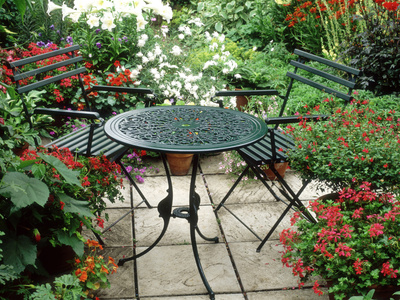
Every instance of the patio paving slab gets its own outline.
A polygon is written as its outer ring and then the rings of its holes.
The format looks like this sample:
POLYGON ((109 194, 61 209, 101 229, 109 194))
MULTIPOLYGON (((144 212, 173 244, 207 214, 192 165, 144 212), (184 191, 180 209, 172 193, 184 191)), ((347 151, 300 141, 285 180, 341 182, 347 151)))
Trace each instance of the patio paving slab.
MULTIPOLYGON (((278 245, 278 233, 289 226, 292 212, 288 214, 258 254, 256 249, 260 241, 241 224, 224 208, 215 215, 212 203, 219 203, 233 183, 232 178, 219 169, 219 163, 223 158, 222 154, 200 158, 202 174, 196 177, 196 190, 201 198, 199 214, 199 226, 202 233, 209 237, 219 236, 220 242, 216 243, 204 241, 196 234, 199 254, 207 279, 218 300, 265 300, 317 299, 325 300, 327 296, 319 297, 313 293, 311 282, 302 290, 297 290, 297 279, 292 274, 290 269, 282 266, 280 259, 283 248, 278 245)), ((100 290, 99 299, 114 300, 131 300, 135 299, 158 300, 205 300, 210 299, 202 282, 196 266, 190 241, 189 223, 185 219, 171 218, 167 232, 158 245, 148 253, 134 261, 127 262, 118 269, 117 273, 110 276, 111 289, 100 290)), ((106 226, 128 212, 127 217, 104 234, 105 254, 111 256, 116 260, 133 255, 134 248, 137 254, 146 249, 158 236, 163 226, 163 220, 158 216, 157 203, 167 195, 167 183, 161 160, 154 159, 152 164, 161 168, 159 173, 147 173, 143 184, 137 184, 154 208, 149 209, 143 202, 131 212, 130 211, 142 201, 136 190, 125 180, 124 201, 120 203, 108 203, 109 220, 105 222, 106 226), (134 247, 134 237, 137 243, 134 247), (134 236, 131 229, 135 230, 134 236)), ((248 184, 240 184, 225 205, 246 222, 262 239, 285 208, 284 204, 276 201, 268 191, 260 182, 255 181, 248 184)), ((190 176, 172 176, 174 201, 173 208, 188 205, 190 176)), ((300 199, 315 199, 320 193, 315 190, 315 185, 311 184, 300 199)), ((286 177, 295 190, 300 187, 299 178, 292 172, 288 170, 286 177)), ((85 231, 84 234, 94 239, 93 233, 85 231)))
MULTIPOLYGON (((151 245, 153 241, 157 238, 163 227, 163 219, 159 217, 157 209, 153 209, 141 208, 134 211, 137 246, 145 247, 151 245)), ((190 243, 190 225, 187 220, 179 218, 171 218, 168 228, 166 233, 158 245, 173 245, 186 244, 190 243)), ((221 239, 218 223, 211 205, 200 206, 198 213, 199 219, 198 224, 200 230, 206 237, 214 237, 218 236, 221 239)), ((199 237, 196 243, 210 243, 205 241, 199 237)))
MULTIPOLYGON (((141 191, 147 199, 152 206, 156 206, 159 202, 161 200, 167 196, 168 184, 165 176, 151 176, 146 178, 145 176, 144 183, 138 185, 141 191)), ((191 178, 190 176, 172 176, 173 198, 173 206, 183 206, 188 205, 189 193, 190 182, 191 178)), ((201 199, 201 204, 210 204, 207 190, 204 185, 203 180, 201 176, 196 176, 196 191, 199 195, 201 199)), ((134 206, 138 205, 141 200, 140 196, 137 191, 133 188, 133 198, 134 206)), ((144 203, 139 206, 141 207, 145 207, 144 203)))
MULTIPOLYGON (((204 286, 197 269, 193 255, 192 248, 190 245, 180 245, 178 246, 163 246, 157 247, 142 257, 137 260, 138 268, 138 276, 139 292, 141 296, 150 296, 154 297, 159 296, 205 294, 208 292, 204 286)), ((203 268, 210 285, 215 293, 240 292, 241 291, 233 268, 224 244, 220 243, 218 244, 204 244, 198 245, 198 250, 203 268)))
MULTIPOLYGON (((228 242, 251 242, 255 241, 260 243, 259 239, 234 217, 229 211, 233 213, 248 226, 262 239, 264 238, 275 223, 286 207, 284 203, 273 201, 266 203, 251 203, 244 205, 234 204, 225 206, 226 210, 223 206, 218 212, 218 216, 221 222, 221 225, 224 230, 225 237, 228 242)), ((279 239, 279 233, 284 229, 290 227, 290 218, 293 212, 294 211, 290 211, 287 217, 284 218, 273 233, 270 239, 279 239)))
POLYGON ((260 253, 256 252, 257 243, 244 242, 236 243, 229 243, 229 247, 231 250, 234 261, 246 292, 262 291, 297 287, 297 279, 292 274, 291 269, 283 266, 280 259, 281 255, 280 251, 284 251, 282 246, 278 245, 278 241, 268 241, 262 249, 260 253))
MULTIPOLYGON (((134 272, 133 264, 126 264, 126 266, 118 268, 116 273, 109 276, 111 286, 107 289, 101 289, 97 295, 101 299, 115 299, 127 298, 131 297, 135 295, 134 272)), ((119 247, 106 247, 103 252, 101 252, 104 257, 107 258, 110 256, 116 260, 126 255, 131 256, 133 253, 132 249, 125 248, 119 247)))

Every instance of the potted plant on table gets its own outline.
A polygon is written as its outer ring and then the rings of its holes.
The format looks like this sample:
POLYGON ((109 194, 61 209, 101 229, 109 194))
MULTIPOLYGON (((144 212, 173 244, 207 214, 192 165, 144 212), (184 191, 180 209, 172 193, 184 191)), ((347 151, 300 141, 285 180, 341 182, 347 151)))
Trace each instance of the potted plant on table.
MULTIPOLYGON (((346 299, 354 295, 366 295, 371 289, 375 289, 374 299, 388 299, 396 291, 400 290, 399 274, 400 264, 400 257, 398 251, 398 245, 400 238, 400 202, 391 193, 377 193, 371 189, 371 184, 365 182, 354 188, 345 188, 335 197, 320 198, 310 203, 311 210, 316 214, 318 222, 312 223, 300 218, 300 213, 295 213, 292 219, 292 228, 283 230, 280 235, 280 241, 283 245, 282 263, 287 267, 292 268, 293 275, 299 277, 299 288, 313 276, 319 276, 328 281, 329 291, 331 299, 346 299)), ((321 295, 320 282, 314 278, 314 292, 321 295)))

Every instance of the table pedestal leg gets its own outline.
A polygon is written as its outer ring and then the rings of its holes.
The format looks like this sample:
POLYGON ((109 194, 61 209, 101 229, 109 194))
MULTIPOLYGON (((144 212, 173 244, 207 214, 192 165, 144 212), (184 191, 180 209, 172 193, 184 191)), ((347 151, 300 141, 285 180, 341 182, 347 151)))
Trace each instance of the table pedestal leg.
POLYGON ((126 262, 140 257, 144 255, 154 248, 157 245, 164 235, 168 227, 171 215, 173 199, 173 194, 172 183, 167 164, 166 159, 164 153, 162 156, 165 170, 166 170, 168 185, 168 191, 167 189, 168 195, 164 199, 159 202, 158 207, 159 216, 163 219, 164 223, 163 228, 159 236, 152 245, 145 250, 138 254, 128 258, 124 258, 119 260, 118 265, 121 266, 126 262))
POLYGON ((193 161, 193 167, 191 180, 189 198, 190 196, 189 205, 189 217, 191 241, 194 256, 199 273, 204 284, 208 292, 211 300, 215 299, 215 295, 208 282, 204 273, 199 257, 196 239, 196 230, 200 236, 206 240, 211 241, 218 242, 218 237, 214 238, 207 238, 202 234, 198 228, 198 216, 197 212, 199 208, 200 201, 200 197, 195 191, 195 185, 198 162, 199 156, 196 154, 193 161))

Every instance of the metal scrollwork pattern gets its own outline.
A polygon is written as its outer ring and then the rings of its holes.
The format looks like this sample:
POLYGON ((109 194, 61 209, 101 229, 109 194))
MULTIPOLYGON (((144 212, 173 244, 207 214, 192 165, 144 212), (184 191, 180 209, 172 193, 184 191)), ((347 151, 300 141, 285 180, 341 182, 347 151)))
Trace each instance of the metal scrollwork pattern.
POLYGON ((232 148, 252 136, 257 129, 258 120, 248 115, 224 109, 195 106, 176 106, 172 107, 159 107, 134 111, 120 115, 118 120, 115 124, 114 131, 119 136, 118 140, 134 146, 163 151, 173 149, 185 151, 194 150, 192 151, 218 148, 219 146, 232 148))

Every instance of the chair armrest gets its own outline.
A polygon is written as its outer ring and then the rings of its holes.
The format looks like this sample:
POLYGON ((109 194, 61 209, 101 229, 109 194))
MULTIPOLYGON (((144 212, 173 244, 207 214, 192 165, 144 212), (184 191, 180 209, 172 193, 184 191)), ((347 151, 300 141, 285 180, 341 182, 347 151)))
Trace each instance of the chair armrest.
POLYGON ((268 124, 272 124, 277 125, 282 124, 297 123, 303 120, 310 121, 308 120, 317 121, 322 121, 326 120, 331 116, 327 115, 308 115, 304 116, 294 116, 276 117, 266 118, 265 121, 268 124))
POLYGON ((146 94, 151 94, 155 95, 153 89, 141 88, 124 87, 114 86, 95 85, 90 89, 98 91, 106 91, 123 93, 127 93, 146 94))
POLYGON ((35 109, 34 110, 34 114, 45 114, 52 115, 76 117, 80 118, 93 119, 101 119, 100 114, 96 112, 82 111, 63 110, 61 109, 40 108, 39 108, 35 109))
POLYGON ((279 92, 276 90, 237 90, 233 91, 218 91, 216 92, 214 97, 225 96, 237 96, 264 95, 279 95, 279 92))
POLYGON ((234 91, 217 91, 214 96, 212 96, 210 100, 215 103, 218 103, 220 107, 224 107, 223 106, 222 100, 213 101, 215 100, 212 100, 216 97, 226 97, 241 96, 262 95, 279 95, 279 92, 276 90, 236 90, 234 91))

